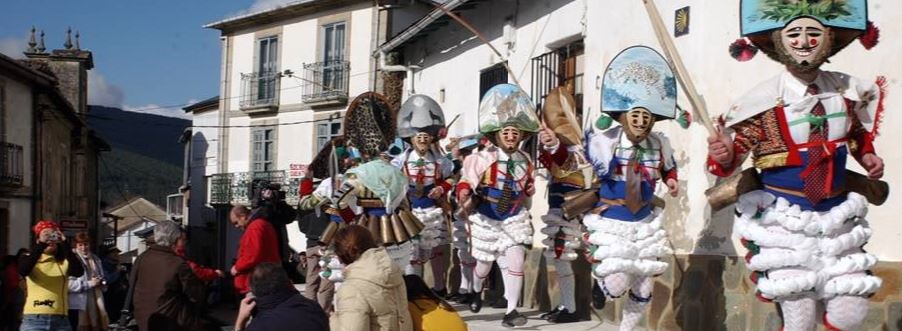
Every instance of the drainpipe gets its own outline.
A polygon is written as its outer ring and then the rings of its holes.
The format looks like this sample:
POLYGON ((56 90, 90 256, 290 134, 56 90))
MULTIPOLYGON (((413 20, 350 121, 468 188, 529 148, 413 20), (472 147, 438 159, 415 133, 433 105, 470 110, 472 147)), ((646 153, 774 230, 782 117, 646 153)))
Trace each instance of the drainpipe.
POLYGON ((416 93, 415 87, 415 83, 414 75, 415 71, 421 70, 423 67, 416 65, 410 65, 406 66, 400 65, 387 65, 386 60, 387 54, 384 52, 378 52, 380 67, 383 72, 406 72, 409 79, 410 85, 408 92, 411 95, 416 93))
POLYGON ((38 209, 41 192, 40 191, 40 177, 43 167, 40 157, 41 145, 40 132, 41 126, 40 115, 40 111, 38 103, 38 93, 34 90, 32 90, 32 163, 32 193, 31 202, 32 200, 31 216, 29 221, 29 228, 32 223, 36 222, 38 215, 38 209))

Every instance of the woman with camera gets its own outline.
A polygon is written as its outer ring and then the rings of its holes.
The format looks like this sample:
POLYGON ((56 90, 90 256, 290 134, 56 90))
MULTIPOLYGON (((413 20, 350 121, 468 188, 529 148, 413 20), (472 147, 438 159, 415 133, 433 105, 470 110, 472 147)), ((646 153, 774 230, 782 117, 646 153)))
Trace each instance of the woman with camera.
POLYGON ((73 331, 80 330, 90 331, 97 330, 106 330, 109 323, 109 318, 104 305, 103 296, 106 287, 105 276, 100 258, 91 252, 90 246, 91 242, 89 235, 85 232, 79 232, 74 239, 75 248, 73 251, 85 270, 81 277, 70 277, 68 284, 69 295, 68 299, 69 307, 69 318, 73 331))
POLYGON ((19 272, 26 280, 26 288, 27 294, 21 327, 21 331, 72 331, 67 317, 68 309, 68 290, 67 285, 68 277, 79 277, 83 275, 84 271, 81 263, 75 255, 70 252, 71 248, 65 241, 65 236, 61 231, 58 224, 52 221, 41 220, 32 228, 37 239, 31 250, 31 254, 22 256, 19 262, 19 272))

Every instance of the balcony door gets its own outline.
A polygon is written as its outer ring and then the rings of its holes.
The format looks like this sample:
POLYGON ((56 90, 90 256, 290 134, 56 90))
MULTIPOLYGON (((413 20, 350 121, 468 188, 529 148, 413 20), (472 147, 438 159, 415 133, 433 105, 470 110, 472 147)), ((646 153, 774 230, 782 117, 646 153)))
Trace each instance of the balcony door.
POLYGON ((324 25, 322 30, 324 43, 323 46, 323 65, 322 76, 323 92, 327 94, 334 89, 340 89, 344 84, 343 80, 346 75, 343 75, 345 54, 346 34, 346 22, 331 23, 333 24, 324 25))
POLYGON ((272 100, 275 96, 275 75, 278 71, 278 45, 279 41, 277 36, 273 36, 259 39, 257 73, 258 73, 257 96, 258 101, 272 100))

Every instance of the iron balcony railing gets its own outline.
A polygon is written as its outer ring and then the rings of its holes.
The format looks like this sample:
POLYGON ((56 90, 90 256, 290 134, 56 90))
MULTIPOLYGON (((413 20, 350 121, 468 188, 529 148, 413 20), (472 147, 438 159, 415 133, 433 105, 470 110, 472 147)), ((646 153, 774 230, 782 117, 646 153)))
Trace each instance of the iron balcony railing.
POLYGON ((245 74, 241 74, 241 92, 239 104, 242 109, 268 107, 278 105, 281 74, 276 71, 265 71, 245 74))
POLYGON ((221 174, 216 174, 211 177, 210 188, 210 199, 209 203, 212 205, 231 204, 241 204, 248 205, 251 201, 253 190, 252 184, 254 180, 266 180, 271 183, 281 185, 281 190, 285 192, 285 200, 290 205, 296 205, 299 199, 298 192, 300 182, 300 178, 288 178, 287 171, 281 170, 279 171, 247 172, 241 172, 221 174))
POLYGON ((303 65, 304 73, 303 93, 302 100, 306 103, 315 103, 335 101, 347 101, 348 97, 348 89, 350 66, 350 62, 341 60, 335 60, 312 63, 303 65))
POLYGON ((19 186, 23 185, 24 171, 23 146, 4 142, 0 144, 0 185, 9 186, 19 186))

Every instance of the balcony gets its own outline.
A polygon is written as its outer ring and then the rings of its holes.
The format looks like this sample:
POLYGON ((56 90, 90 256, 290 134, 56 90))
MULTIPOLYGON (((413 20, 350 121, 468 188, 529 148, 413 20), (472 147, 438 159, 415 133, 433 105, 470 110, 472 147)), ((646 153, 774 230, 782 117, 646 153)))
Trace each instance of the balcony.
POLYGON ((297 204, 299 199, 298 192, 300 182, 300 178, 289 178, 286 171, 280 171, 250 172, 241 172, 212 175, 210 185, 210 199, 209 204, 213 205, 232 204, 241 204, 246 205, 250 204, 253 192, 252 187, 252 182, 257 179, 267 180, 271 183, 281 185, 281 189, 286 195, 285 199, 288 204, 293 206, 297 204))
POLYGON ((240 109, 249 112, 264 112, 276 110, 279 103, 279 93, 281 77, 281 73, 274 71, 265 71, 246 74, 241 74, 241 92, 239 102, 240 109))
POLYGON ((23 147, 19 145, 4 142, 0 144, 0 186, 15 187, 22 186, 24 178, 24 168, 23 147))
POLYGON ((304 74, 303 93, 302 98, 303 102, 313 106, 337 105, 347 103, 348 97, 348 89, 350 66, 349 61, 327 61, 308 64, 303 64, 304 74))

